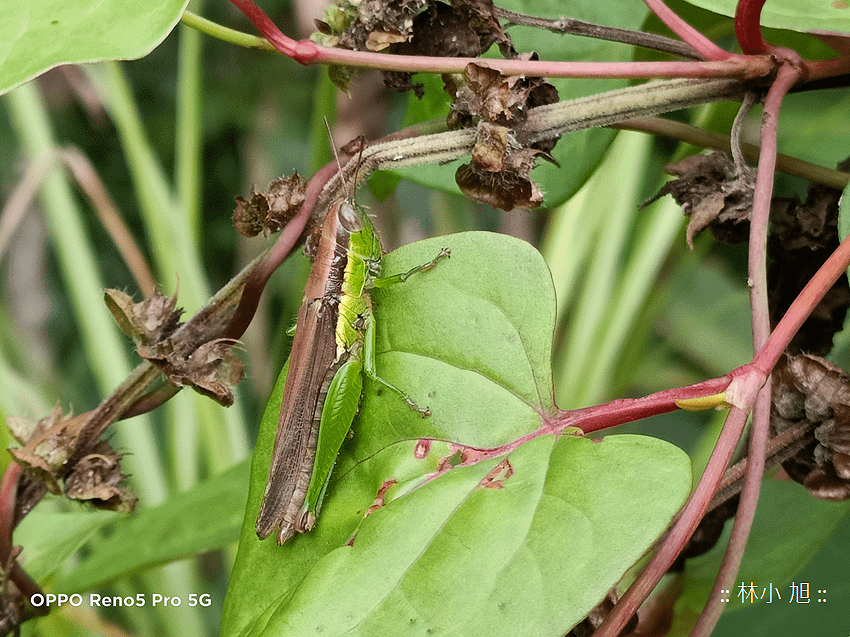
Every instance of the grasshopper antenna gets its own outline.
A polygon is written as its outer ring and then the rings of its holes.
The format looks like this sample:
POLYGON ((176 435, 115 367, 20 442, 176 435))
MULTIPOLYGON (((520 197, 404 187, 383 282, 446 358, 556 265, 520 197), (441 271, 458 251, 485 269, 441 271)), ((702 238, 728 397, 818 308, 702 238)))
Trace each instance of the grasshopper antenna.
MULTIPOLYGON (((342 151, 348 155, 358 154, 358 159, 353 176, 350 181, 354 183, 356 189, 358 175, 362 165, 364 149, 369 145, 365 137, 361 135, 356 138, 342 147, 342 151)), ((337 164, 340 178, 343 182, 343 188, 347 198, 353 201, 353 195, 349 190, 349 183, 346 181, 345 176, 336 148, 334 140, 327 118, 324 119, 330 141, 331 148, 337 164)))
POLYGON ((327 117, 323 117, 329 137, 331 149, 338 167, 338 173, 347 199, 351 200, 352 196, 348 188, 348 184, 346 180, 336 147, 335 142, 327 117))

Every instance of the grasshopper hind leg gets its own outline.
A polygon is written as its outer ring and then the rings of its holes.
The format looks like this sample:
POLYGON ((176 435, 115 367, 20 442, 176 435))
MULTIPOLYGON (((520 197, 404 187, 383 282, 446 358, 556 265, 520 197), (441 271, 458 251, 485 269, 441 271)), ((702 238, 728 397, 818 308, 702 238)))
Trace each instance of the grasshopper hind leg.
POLYGON ((420 408, 417 403, 404 392, 376 374, 367 371, 367 376, 372 380, 381 384, 401 397, 410 408, 418 413, 421 417, 425 418, 431 415, 430 409, 426 408, 420 408))
POLYGON ((423 409, 411 398, 403 391, 388 381, 380 377, 377 373, 375 359, 375 323, 373 315, 369 314, 360 318, 364 319, 364 340, 363 363, 363 370, 367 377, 374 381, 379 383, 396 394, 403 399, 408 406, 424 418, 431 415, 431 411, 427 408, 423 409))
MULTIPOLYGON (((376 374, 374 345, 375 339, 375 332, 374 319, 370 312, 368 316, 360 317, 365 320, 364 357, 364 371, 370 379, 381 384, 402 398, 409 407, 424 418, 431 415, 430 409, 421 407, 409 396, 405 392, 376 374)), ((369 287, 383 288, 402 283, 415 274, 427 271, 435 267, 441 259, 451 257, 449 248, 443 248, 432 260, 399 274, 371 279, 369 287)))

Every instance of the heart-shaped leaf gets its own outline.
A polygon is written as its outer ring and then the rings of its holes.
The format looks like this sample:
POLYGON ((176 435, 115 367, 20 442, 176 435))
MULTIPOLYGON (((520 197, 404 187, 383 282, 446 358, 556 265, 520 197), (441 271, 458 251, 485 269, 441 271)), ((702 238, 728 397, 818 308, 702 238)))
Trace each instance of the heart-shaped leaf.
POLYGON ((550 360, 555 307, 550 275, 538 251, 517 239, 486 233, 463 233, 412 244, 384 257, 384 272, 391 275, 432 259, 443 246, 451 248, 451 259, 394 287, 373 291, 377 327, 377 372, 433 412, 424 420, 394 394, 367 380, 353 440, 343 446, 316 529, 279 547, 272 540, 258 541, 253 531, 274 438, 273 426, 262 429, 255 454, 243 533, 222 620, 222 635, 330 634, 562 635, 597 604, 664 529, 690 490, 690 462, 676 447, 652 438, 624 435, 594 441, 549 427, 558 412, 553 403, 550 360))

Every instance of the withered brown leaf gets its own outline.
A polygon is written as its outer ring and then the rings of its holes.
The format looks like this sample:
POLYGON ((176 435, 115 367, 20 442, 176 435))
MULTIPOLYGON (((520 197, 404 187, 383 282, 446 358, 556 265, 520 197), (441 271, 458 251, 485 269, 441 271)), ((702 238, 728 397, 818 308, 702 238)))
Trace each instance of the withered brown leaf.
POLYGON ((534 166, 535 157, 546 154, 536 149, 522 148, 512 142, 505 127, 494 126, 485 122, 479 122, 477 141, 472 153, 472 162, 458 167, 455 176, 456 182, 463 193, 470 198, 504 210, 511 210, 517 207, 533 208, 542 204, 542 193, 530 177, 530 173, 534 166))
POLYGON ((376 30, 371 32, 367 38, 366 45, 368 50, 376 52, 386 49, 391 45, 406 41, 409 36, 385 31, 376 30))
MULTIPOLYGON (((505 57, 515 57, 515 51, 509 37, 502 28, 496 16, 492 0, 454 0, 451 4, 436 0, 390 0, 378 2, 354 2, 343 0, 326 11, 320 32, 310 37, 323 45, 362 51, 372 50, 401 55, 420 55, 434 57, 479 57, 496 42, 505 57)), ((412 82, 412 74, 404 72, 382 71, 385 85, 393 90, 400 91, 413 90, 420 98, 423 93, 422 85, 412 82)))
POLYGON ((80 417, 63 416, 59 404, 48 415, 34 423, 19 418, 14 424, 16 438, 24 446, 8 449, 11 455, 33 479, 46 485, 50 492, 56 494, 62 492, 59 485, 66 463, 73 453, 78 435, 84 419, 80 417))
POLYGON ((135 304, 130 296, 116 290, 106 290, 107 304, 124 331, 133 337, 139 355, 157 365, 173 384, 183 387, 188 386, 226 406, 232 405, 233 398, 230 388, 241 380, 243 369, 241 361, 232 350, 235 340, 221 338, 199 343, 190 333, 181 333, 182 338, 174 338, 182 310, 175 310, 176 297, 166 297, 157 291, 149 298, 135 304))
POLYGON ((105 303, 122 331, 134 340, 138 349, 149 348, 169 337, 179 326, 182 309, 175 309, 177 296, 167 297, 157 290, 149 297, 137 303, 127 294, 119 290, 107 289, 103 292, 105 303))
POLYGON ((241 380, 243 372, 242 362, 232 350, 236 340, 221 338, 204 343, 185 357, 177 352, 171 352, 162 366, 163 372, 173 384, 180 386, 188 386, 226 406, 233 404, 233 396, 230 389, 241 380))
POLYGON ((739 171, 729 157, 724 153, 717 151, 706 155, 694 155, 666 168, 667 172, 678 177, 664 185, 655 196, 643 203, 643 207, 669 193, 682 206, 684 213, 690 217, 686 233, 687 244, 692 248, 694 236, 708 226, 717 240, 728 243, 739 243, 748 239, 755 176, 750 168, 745 168, 739 171))
MULTIPOLYGON (((478 64, 470 63, 465 68, 464 76, 465 84, 450 87, 450 93, 453 97, 453 112, 452 119, 456 120, 469 115, 476 116, 492 124, 511 127, 517 126, 527 119, 529 109, 556 102, 558 98, 557 89, 543 78, 532 78, 521 76, 502 76, 499 71, 478 64)), ((532 147, 549 151, 554 145, 556 140, 547 140, 547 147, 536 145, 532 147)), ((536 54, 524 54, 520 59, 537 59, 536 54)))

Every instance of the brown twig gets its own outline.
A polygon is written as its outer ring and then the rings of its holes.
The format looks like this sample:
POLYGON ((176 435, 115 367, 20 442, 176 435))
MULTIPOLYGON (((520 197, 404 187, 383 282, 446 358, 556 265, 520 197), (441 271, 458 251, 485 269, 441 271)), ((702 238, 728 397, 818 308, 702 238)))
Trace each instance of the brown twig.
POLYGON ((601 25, 569 17, 560 17, 556 19, 541 18, 512 11, 495 6, 493 11, 498 18, 507 20, 507 26, 516 25, 533 27, 567 35, 574 35, 621 43, 654 50, 691 59, 701 59, 698 53, 689 44, 666 36, 629 29, 601 25))
MULTIPOLYGON (((636 131, 668 137, 697 146, 728 151, 732 150, 730 136, 716 133, 685 123, 659 117, 644 117, 633 119, 616 124, 610 124, 611 128, 636 131)), ((796 176, 840 190, 844 189, 850 181, 850 174, 845 172, 820 166, 788 155, 778 154, 776 166, 777 171, 796 176)), ((757 162, 759 155, 759 145, 742 142, 741 149, 745 158, 752 163, 757 162)))

